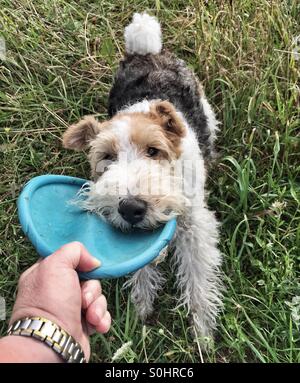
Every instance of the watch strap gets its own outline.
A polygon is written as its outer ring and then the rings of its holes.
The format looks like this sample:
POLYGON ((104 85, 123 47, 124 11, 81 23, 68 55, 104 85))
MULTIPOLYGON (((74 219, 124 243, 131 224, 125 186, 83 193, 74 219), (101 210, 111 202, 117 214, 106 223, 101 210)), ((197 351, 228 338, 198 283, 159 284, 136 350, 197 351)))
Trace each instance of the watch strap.
POLYGON ((60 327, 48 319, 41 317, 27 317, 16 321, 8 328, 7 335, 16 335, 32 337, 45 343, 63 358, 67 363, 87 363, 81 347, 75 340, 75 339, 60 327))

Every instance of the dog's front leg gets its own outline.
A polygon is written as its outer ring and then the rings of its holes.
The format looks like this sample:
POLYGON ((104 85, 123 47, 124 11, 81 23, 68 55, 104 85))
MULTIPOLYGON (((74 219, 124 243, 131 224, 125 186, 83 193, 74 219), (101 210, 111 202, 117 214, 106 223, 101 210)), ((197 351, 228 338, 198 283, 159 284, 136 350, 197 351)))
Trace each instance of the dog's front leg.
POLYGON ((217 224, 214 214, 204 207, 193 210, 189 216, 182 219, 178 226, 175 241, 175 247, 174 260, 175 260, 177 283, 181 293, 178 304, 178 306, 183 305, 187 307, 189 313, 191 313, 197 335, 205 337, 212 335, 212 331, 216 326, 216 318, 221 306, 221 293, 220 272, 221 256, 217 246, 218 237, 217 224))
POLYGON ((144 320, 153 312, 153 304, 158 292, 161 288, 165 280, 156 266, 150 264, 139 270, 125 283, 124 287, 131 287, 131 298, 141 319, 144 320))

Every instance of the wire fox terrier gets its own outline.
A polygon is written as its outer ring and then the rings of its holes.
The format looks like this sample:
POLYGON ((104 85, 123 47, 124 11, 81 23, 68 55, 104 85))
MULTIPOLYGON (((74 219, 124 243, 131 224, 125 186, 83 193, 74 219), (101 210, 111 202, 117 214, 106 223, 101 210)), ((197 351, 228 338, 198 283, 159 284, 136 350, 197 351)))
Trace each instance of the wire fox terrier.
MULTIPOLYGON (((85 208, 99 214, 113 225, 123 230, 129 230, 133 227, 151 229, 177 216, 176 234, 171 244, 172 252, 170 259, 173 265, 180 296, 178 306, 185 305, 192 318, 197 334, 204 337, 211 336, 216 324, 217 315, 222 305, 220 275, 221 255, 218 249, 218 226, 214 213, 208 210, 206 203, 205 181, 206 175, 205 165, 212 159, 218 123, 198 79, 182 60, 162 48, 161 30, 156 18, 143 14, 134 14, 132 23, 125 28, 126 53, 117 71, 109 97, 108 115, 110 119, 101 123, 91 116, 85 117, 78 123, 69 127, 63 137, 63 147, 78 150, 88 149, 93 181, 86 192, 85 208)), ((152 313, 154 301, 165 280, 157 265, 150 264, 136 272, 125 285, 132 287, 132 299, 141 318, 145 319, 152 313)))

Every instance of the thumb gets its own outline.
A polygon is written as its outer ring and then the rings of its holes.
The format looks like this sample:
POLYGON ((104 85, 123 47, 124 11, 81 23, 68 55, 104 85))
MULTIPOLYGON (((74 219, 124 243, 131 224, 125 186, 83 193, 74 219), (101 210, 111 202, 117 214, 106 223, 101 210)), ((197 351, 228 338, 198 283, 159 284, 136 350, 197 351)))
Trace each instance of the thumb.
POLYGON ((90 254, 84 246, 79 242, 71 242, 71 243, 64 245, 50 256, 51 262, 55 262, 59 265, 63 265, 78 271, 87 272, 92 270, 100 266, 101 262, 90 254))

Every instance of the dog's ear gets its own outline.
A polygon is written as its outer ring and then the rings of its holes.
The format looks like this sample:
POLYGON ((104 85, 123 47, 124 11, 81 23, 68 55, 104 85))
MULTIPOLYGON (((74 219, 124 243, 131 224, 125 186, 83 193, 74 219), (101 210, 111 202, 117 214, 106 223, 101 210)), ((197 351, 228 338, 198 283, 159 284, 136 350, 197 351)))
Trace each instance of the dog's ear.
POLYGON ((92 116, 86 116, 76 124, 70 126, 64 134, 63 137, 63 146, 66 148, 76 150, 82 150, 88 147, 90 142, 95 138, 100 131, 101 124, 92 116))
POLYGON ((186 135, 186 128, 182 120, 177 113, 175 108, 170 102, 166 101, 161 101, 155 103, 151 111, 159 118, 159 123, 164 129, 169 139, 176 144, 180 139, 186 135))

